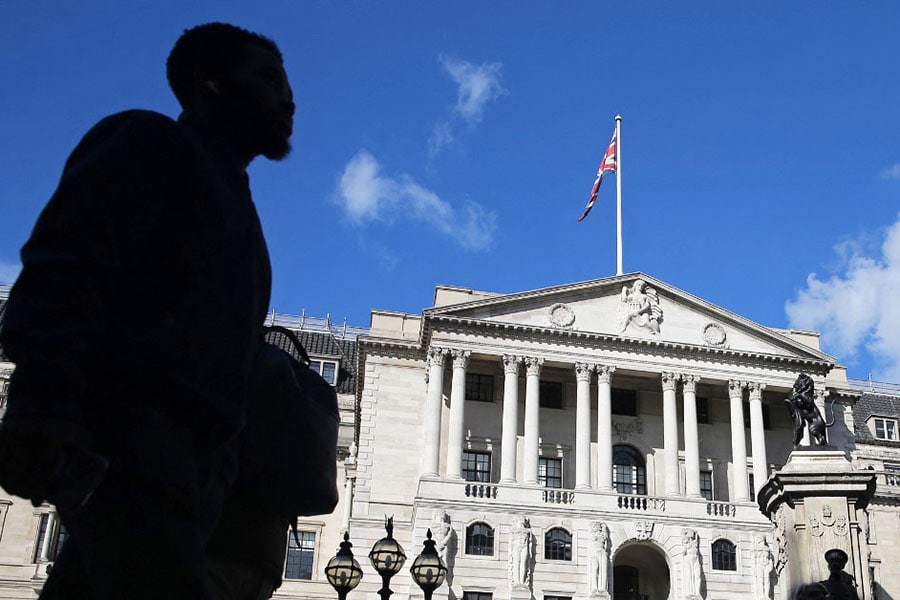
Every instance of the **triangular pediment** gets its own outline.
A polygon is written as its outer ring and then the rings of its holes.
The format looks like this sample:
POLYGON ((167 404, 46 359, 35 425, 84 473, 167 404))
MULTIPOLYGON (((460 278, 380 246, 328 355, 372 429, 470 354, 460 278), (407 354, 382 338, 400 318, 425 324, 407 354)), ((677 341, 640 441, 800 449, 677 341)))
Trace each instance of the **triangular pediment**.
POLYGON ((425 311, 425 316, 458 318, 488 324, 505 324, 538 329, 553 329, 620 338, 624 340, 650 340, 661 343, 833 362, 833 358, 776 330, 765 327, 641 272, 503 295, 482 294, 475 300, 431 308, 425 311))

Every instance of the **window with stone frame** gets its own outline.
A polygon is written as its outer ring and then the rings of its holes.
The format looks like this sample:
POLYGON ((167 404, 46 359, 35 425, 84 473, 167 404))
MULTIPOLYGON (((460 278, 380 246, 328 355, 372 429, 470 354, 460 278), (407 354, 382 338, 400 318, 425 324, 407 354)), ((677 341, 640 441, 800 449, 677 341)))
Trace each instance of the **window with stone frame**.
POLYGON ((312 579, 315 553, 316 533, 312 531, 298 531, 299 544, 292 531, 288 531, 288 545, 285 564, 284 579, 291 579, 308 580, 312 579))
POLYGON ((613 483, 618 493, 624 494, 647 495, 645 459, 636 449, 628 445, 618 444, 613 446, 613 483))
POLYGON ((736 546, 728 540, 723 538, 715 541, 712 545, 712 566, 713 570, 732 571, 737 571, 736 546))
POLYGON ((467 527, 465 533, 465 553, 469 555, 486 556, 493 556, 494 552, 494 530, 489 524, 482 522, 475 522, 467 527))
POLYGON ((611 410, 612 414, 626 416, 637 416, 637 394, 636 390, 632 390, 613 388, 611 390, 611 410))
POLYGON ((482 482, 486 483, 491 481, 491 452, 463 451, 462 462, 462 475, 464 480, 475 482, 482 482))
POLYGON ((488 592, 473 592, 463 591, 463 600, 492 600, 492 593, 488 592))
POLYGON ((468 372, 467 371, 466 376, 465 400, 469 401, 486 402, 494 402, 494 376, 490 375, 468 372))
POLYGON ((898 441, 898 432, 897 419, 878 417, 873 417, 874 424, 875 438, 881 440, 894 441, 898 441))
POLYGON ((554 488, 562 488, 563 484, 562 462, 562 458, 555 458, 539 457, 539 464, 538 481, 543 487, 554 488))
POLYGON ((900 463, 885 463, 883 468, 885 473, 885 481, 887 485, 896 486, 900 486, 900 463))
POLYGON ((713 475, 712 470, 702 470, 699 472, 700 488, 700 493, 706 500, 710 501, 714 500, 713 475))
POLYGON ((572 561, 572 535, 566 530, 560 527, 550 528, 545 534, 544 539, 544 558, 547 560, 572 561))
POLYGON ((539 388, 539 406, 542 408, 559 409, 563 409, 563 385, 561 382, 541 380, 539 388))

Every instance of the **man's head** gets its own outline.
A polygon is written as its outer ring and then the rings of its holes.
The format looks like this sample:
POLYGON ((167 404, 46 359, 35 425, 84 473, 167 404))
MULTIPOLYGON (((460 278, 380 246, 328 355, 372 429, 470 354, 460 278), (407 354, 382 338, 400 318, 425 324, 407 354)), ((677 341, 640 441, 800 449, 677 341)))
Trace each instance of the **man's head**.
POLYGON ((830 572, 834 573, 842 571, 848 562, 848 555, 843 550, 837 549, 832 549, 827 551, 824 556, 830 572))
POLYGON ((167 60, 167 75, 171 88, 185 112, 199 119, 221 136, 241 159, 248 162, 258 155, 277 160, 287 155, 290 150, 289 138, 292 132, 294 107, 292 91, 283 68, 281 52, 273 41, 261 35, 225 23, 210 23, 189 29, 178 39, 167 60))

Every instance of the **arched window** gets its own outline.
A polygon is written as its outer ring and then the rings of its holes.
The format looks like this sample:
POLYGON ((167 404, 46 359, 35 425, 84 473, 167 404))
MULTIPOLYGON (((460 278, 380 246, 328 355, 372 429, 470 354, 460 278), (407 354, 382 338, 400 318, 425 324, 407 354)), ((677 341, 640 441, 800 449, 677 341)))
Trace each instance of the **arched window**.
POLYGON ((562 528, 552 528, 545 533, 545 541, 544 558, 550 560, 555 560, 572 561, 572 537, 570 533, 562 528))
POLYGON ((465 549, 465 554, 475 555, 492 556, 494 544, 494 529, 489 525, 482 522, 477 522, 470 525, 466 528, 465 549))
POLYGON ((712 545, 712 565, 713 569, 718 570, 737 571, 736 552, 736 547, 733 543, 726 539, 718 539, 712 545))
POLYGON ((626 445, 614 445, 613 450, 613 483, 618 493, 626 494, 647 495, 646 482, 646 470, 644 457, 633 447, 626 445))

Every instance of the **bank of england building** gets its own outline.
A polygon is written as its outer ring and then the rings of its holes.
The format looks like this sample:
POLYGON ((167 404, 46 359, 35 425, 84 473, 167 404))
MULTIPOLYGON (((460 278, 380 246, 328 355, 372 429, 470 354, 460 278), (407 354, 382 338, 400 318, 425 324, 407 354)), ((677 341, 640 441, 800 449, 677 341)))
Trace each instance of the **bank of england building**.
MULTIPOLYGON (((300 519, 300 543, 292 541, 286 559, 286 579, 276 598, 334 598, 323 571, 346 530, 365 575, 349 598, 375 598, 381 582, 365 555, 385 533, 385 516, 393 516, 393 534, 412 562, 430 531, 449 572, 434 597, 467 600, 612 598, 618 600, 791 599, 801 583, 822 578, 823 551, 836 546, 852 557, 845 570, 854 578, 859 598, 900 598, 900 387, 853 379, 819 346, 817 333, 765 327, 646 274, 637 273, 502 295, 453 286, 436 286, 433 305, 417 315, 373 309, 369 327, 341 334, 338 327, 310 328, 303 320, 288 324, 302 332, 320 372, 337 374, 343 422, 338 468, 341 500, 333 515, 300 519), (815 390, 811 398, 828 423, 827 445, 816 449, 807 432, 795 450, 793 424, 786 403, 801 372, 810 376, 815 390)), ((33 598, 60 538, 52 506, 34 508, 21 499, 3 495, 0 499, 0 597, 33 598)), ((390 582, 396 598, 423 596, 405 569, 390 582)))

